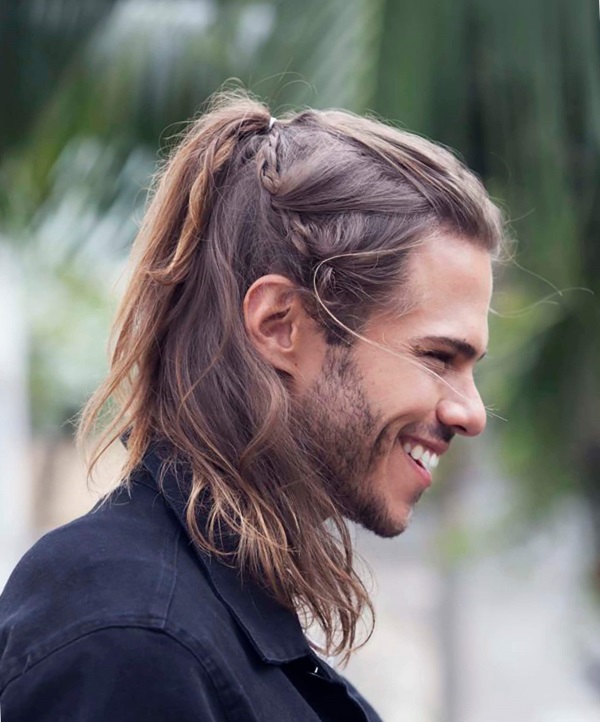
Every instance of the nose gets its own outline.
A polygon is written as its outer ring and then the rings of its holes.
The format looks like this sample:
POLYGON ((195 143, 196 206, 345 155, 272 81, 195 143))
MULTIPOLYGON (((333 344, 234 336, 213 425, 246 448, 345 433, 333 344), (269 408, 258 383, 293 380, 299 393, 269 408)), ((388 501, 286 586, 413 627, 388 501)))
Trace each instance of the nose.
POLYGON ((487 416, 484 404, 474 382, 467 388, 448 390, 448 396, 439 401, 437 408, 438 421, 444 425, 451 428, 457 434, 473 437, 482 433, 486 427, 487 416))

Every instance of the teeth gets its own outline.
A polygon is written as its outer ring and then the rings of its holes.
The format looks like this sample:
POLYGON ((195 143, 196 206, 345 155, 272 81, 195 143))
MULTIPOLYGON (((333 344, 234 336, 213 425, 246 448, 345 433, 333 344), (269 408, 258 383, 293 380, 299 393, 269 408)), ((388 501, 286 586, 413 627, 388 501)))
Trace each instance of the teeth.
POLYGON ((407 441, 403 443, 402 447, 406 453, 410 455, 415 460, 420 462, 424 467, 430 471, 438 466, 439 462, 439 458, 437 454, 428 449, 425 449, 422 445, 418 444, 413 447, 411 443, 407 441))
POLYGON ((416 446, 409 452, 412 457, 417 461, 421 459, 425 450, 424 449, 419 443, 417 446, 416 446))

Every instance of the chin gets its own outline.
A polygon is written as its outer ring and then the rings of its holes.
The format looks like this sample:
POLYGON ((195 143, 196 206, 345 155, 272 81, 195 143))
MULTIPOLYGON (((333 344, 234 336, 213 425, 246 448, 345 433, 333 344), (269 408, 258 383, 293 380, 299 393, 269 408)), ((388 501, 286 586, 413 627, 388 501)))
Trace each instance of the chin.
POLYGON ((357 485, 353 487, 347 485, 344 494, 337 497, 340 511, 344 517, 380 537, 385 538, 392 538, 400 535, 407 529, 414 511, 414 506, 421 494, 409 500, 401 497, 391 497, 384 493, 368 495, 364 494, 364 489, 357 485))
POLYGON ((410 514, 409 517, 402 520, 389 520, 384 524, 380 524, 369 529, 378 536, 382 538, 393 538, 400 535, 408 528, 410 521, 410 514))
POLYGON ((411 508, 402 512, 394 514, 389 509, 373 508, 367 509, 363 507, 358 513, 353 514, 350 518, 355 522, 367 530, 382 538, 391 538, 401 535, 408 527, 414 510, 411 508))

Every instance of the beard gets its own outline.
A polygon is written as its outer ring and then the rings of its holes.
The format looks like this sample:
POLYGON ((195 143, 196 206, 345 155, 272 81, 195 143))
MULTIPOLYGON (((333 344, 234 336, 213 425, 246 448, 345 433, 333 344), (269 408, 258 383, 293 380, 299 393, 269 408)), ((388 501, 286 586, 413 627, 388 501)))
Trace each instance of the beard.
POLYGON ((378 459, 393 442, 385 428, 377 435, 382 418, 371 406, 364 391, 363 378, 352 357, 351 349, 331 345, 327 350, 321 372, 310 389, 294 404, 293 421, 303 446, 337 507, 342 515, 382 537, 393 537, 405 531, 409 518, 401 523, 392 517, 384 499, 369 482, 369 475, 378 459))

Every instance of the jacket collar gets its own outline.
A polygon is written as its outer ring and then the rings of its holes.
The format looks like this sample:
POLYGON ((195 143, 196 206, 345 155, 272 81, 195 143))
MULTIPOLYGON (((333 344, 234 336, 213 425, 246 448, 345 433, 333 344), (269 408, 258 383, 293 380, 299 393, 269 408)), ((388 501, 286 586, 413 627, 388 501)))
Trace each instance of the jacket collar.
MULTIPOLYGON (((287 663, 312 653, 296 614, 284 608, 257 584, 247 577, 242 580, 239 571, 224 564, 202 551, 194 544, 194 550, 202 566, 206 571, 216 593, 229 610, 247 636, 261 658, 266 662, 276 664, 287 663)), ((132 481, 144 484, 161 493, 183 527, 188 538, 190 537, 185 518, 185 510, 190 482, 190 473, 180 467, 175 471, 173 465, 164 465, 160 445, 155 443, 148 449, 141 463, 148 474, 132 474, 132 481), (162 476, 162 489, 158 482, 162 476)), ((120 437, 126 446, 126 437, 120 437)))

